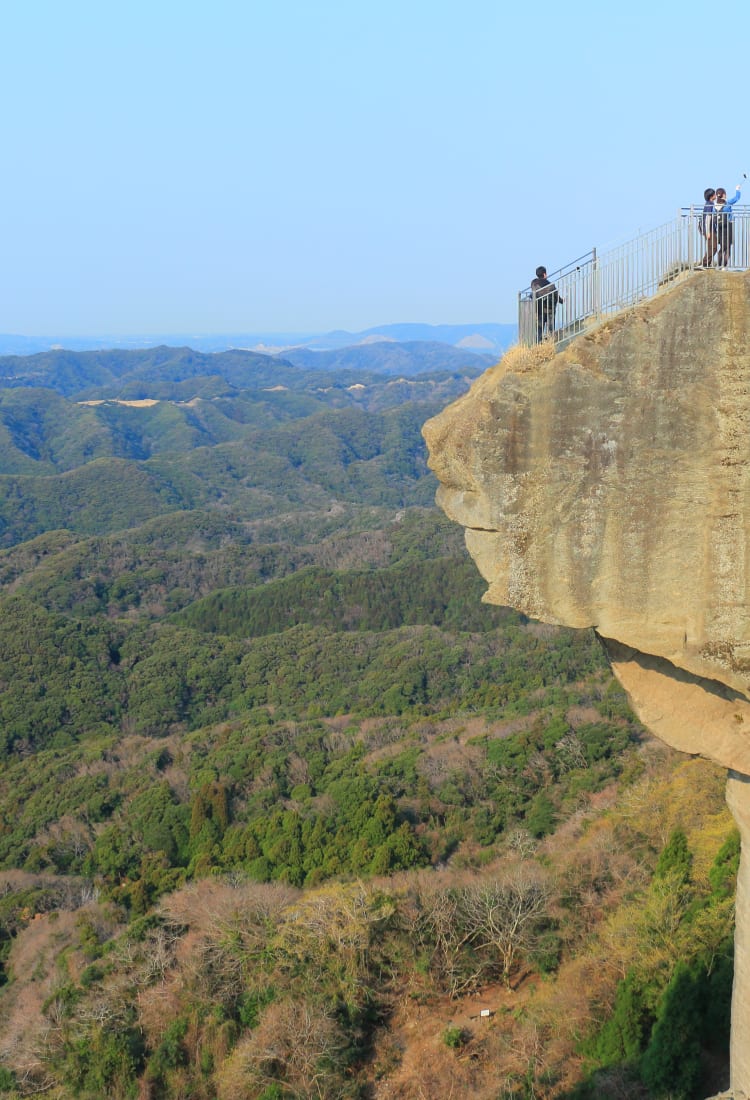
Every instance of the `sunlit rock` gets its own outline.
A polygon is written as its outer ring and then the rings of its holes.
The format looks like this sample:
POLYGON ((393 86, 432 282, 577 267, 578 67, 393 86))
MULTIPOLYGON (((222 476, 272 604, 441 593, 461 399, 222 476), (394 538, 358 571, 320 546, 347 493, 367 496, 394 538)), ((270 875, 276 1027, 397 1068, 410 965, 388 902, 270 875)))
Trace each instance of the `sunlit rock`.
POLYGON ((750 279, 745 275, 708 271, 688 275, 680 285, 604 323, 556 354, 551 346, 512 349, 499 364, 479 378, 468 393, 424 426, 432 467, 440 482, 438 501, 447 514, 466 528, 467 546, 488 585, 486 601, 516 608, 542 621, 596 629, 638 715, 653 732, 683 752, 699 753, 731 769, 728 799, 743 836, 743 864, 740 874, 732 1040, 732 1085, 736 1098, 750 1093, 750 945, 744 946, 750 918, 748 847, 750 840, 750 643, 748 536, 750 519, 750 279))

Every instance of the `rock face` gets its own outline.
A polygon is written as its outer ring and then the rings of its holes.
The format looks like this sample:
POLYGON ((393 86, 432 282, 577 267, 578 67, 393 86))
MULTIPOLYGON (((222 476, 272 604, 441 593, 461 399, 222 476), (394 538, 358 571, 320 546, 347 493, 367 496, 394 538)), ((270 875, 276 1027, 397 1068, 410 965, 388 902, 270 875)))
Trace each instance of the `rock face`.
POLYGON ((750 277, 708 270, 689 276, 678 286, 580 336, 564 350, 515 348, 474 384, 469 393, 424 426, 432 467, 439 479, 438 504, 466 529, 466 543, 488 585, 486 601, 514 607, 542 621, 597 629, 615 670, 643 723, 675 748, 709 757, 731 769, 728 798, 743 835, 732 1030, 732 1086, 735 1097, 750 1096, 750 927, 750 866, 750 560, 750 277))

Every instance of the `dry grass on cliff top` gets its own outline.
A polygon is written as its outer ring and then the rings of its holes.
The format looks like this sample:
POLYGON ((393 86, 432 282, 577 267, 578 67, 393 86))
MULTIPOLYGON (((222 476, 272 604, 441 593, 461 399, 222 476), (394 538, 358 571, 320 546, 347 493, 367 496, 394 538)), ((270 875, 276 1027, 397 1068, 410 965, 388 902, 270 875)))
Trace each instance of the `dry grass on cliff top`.
POLYGON ((553 340, 547 340, 538 345, 532 346, 515 345, 507 351, 498 365, 502 367, 504 372, 525 373, 533 371, 553 359, 556 353, 556 348, 553 340))

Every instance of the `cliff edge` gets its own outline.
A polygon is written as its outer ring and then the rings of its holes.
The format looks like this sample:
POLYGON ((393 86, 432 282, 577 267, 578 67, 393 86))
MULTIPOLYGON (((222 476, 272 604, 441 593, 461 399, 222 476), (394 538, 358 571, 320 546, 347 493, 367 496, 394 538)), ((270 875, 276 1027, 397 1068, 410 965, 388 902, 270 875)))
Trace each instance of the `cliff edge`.
POLYGON ((681 751, 705 755, 730 769, 728 800, 744 837, 739 884, 732 1045, 732 1086, 735 1097, 750 1096, 750 987, 750 944, 745 946, 746 900, 749 894, 750 768, 750 384, 750 275, 708 271, 694 274, 650 300, 605 322, 555 354, 553 347, 514 348, 463 397, 424 426, 431 466, 440 481, 437 500, 448 515, 466 528, 467 546, 488 585, 486 601, 516 608, 541 621, 596 629, 638 715, 653 732, 681 751))

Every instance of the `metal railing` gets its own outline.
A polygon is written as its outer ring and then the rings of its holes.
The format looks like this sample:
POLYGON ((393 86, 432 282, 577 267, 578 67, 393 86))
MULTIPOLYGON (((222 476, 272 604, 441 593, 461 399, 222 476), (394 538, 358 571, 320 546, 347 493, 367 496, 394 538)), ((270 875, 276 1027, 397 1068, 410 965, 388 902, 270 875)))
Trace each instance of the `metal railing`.
POLYGON ((722 214, 714 215, 708 224, 709 236, 702 235, 703 206, 682 208, 674 219, 600 255, 594 250, 548 276, 553 287, 535 295, 531 288, 522 289, 518 297, 518 330, 520 344, 532 345, 548 338, 563 342, 594 324, 606 315, 611 315, 653 296, 668 286, 685 271, 712 266, 745 271, 750 265, 750 206, 736 205, 729 220, 722 214))

